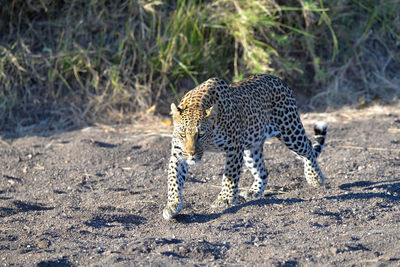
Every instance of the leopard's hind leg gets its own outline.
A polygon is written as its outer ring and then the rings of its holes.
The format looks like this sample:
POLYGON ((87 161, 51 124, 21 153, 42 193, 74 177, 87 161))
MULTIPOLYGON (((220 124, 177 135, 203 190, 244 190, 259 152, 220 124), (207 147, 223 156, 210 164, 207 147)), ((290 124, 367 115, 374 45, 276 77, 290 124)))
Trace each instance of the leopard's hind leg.
POLYGON ((304 162, 304 174, 307 182, 312 186, 317 187, 323 185, 325 181, 325 177, 321 171, 317 163, 317 158, 322 151, 327 131, 327 124, 324 122, 320 122, 316 124, 314 129, 315 133, 315 141, 313 145, 307 137, 304 128, 296 111, 295 113, 292 113, 292 119, 290 123, 286 124, 276 125, 276 128, 279 129, 279 133, 278 138, 304 162))

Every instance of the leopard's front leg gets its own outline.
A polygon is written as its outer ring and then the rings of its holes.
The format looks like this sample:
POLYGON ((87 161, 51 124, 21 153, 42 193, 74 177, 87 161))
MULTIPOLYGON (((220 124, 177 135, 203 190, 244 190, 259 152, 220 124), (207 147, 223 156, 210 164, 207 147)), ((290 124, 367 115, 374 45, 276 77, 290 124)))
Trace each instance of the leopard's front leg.
POLYGON ((168 173, 168 198, 167 203, 163 211, 163 215, 164 219, 168 220, 176 216, 181 210, 183 206, 182 190, 187 174, 187 163, 185 159, 181 157, 179 151, 173 151, 170 159, 168 173))
POLYGON ((217 208, 221 207, 225 208, 231 205, 237 204, 238 194, 238 185, 240 177, 243 161, 243 149, 239 147, 232 147, 226 154, 226 164, 222 180, 222 189, 218 196, 216 200, 212 205, 212 208, 217 208))

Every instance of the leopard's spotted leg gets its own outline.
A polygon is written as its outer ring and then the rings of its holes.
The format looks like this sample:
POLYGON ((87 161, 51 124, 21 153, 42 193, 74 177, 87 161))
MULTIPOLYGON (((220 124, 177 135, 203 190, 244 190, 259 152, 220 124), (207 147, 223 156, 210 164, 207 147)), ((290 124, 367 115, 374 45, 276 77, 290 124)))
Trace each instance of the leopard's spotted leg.
POLYGON ((222 180, 222 189, 217 198, 214 202, 211 207, 214 208, 225 208, 231 205, 237 204, 238 192, 238 184, 240 177, 243 161, 243 149, 239 147, 233 147, 226 153, 226 164, 222 180))
MULTIPOLYGON (((303 155, 304 168, 304 172, 307 182, 311 185, 316 187, 322 185, 325 181, 325 177, 319 168, 316 160, 318 156, 319 156, 323 149, 326 137, 328 126, 326 122, 317 122, 314 128, 314 142, 311 146, 311 141, 307 142, 308 146, 308 151, 312 150, 311 156, 305 157, 303 155)), ((308 152, 307 155, 311 153, 308 152)))
POLYGON ((315 155, 310 142, 306 136, 306 139, 303 144, 299 145, 303 148, 294 148, 292 144, 286 144, 288 148, 292 150, 303 162, 304 166, 304 173, 307 183, 314 187, 317 187, 323 185, 325 181, 325 177, 321 171, 317 163, 315 155))
POLYGON ((307 158, 308 157, 303 157, 304 169, 304 173, 307 183, 314 187, 318 187, 324 184, 325 182, 325 177, 319 168, 315 157, 311 157, 307 158))
POLYGON ((246 166, 252 174, 254 178, 254 182, 249 189, 241 193, 240 196, 244 197, 247 200, 254 199, 260 197, 263 193, 267 183, 268 173, 264 164, 263 147, 262 143, 260 146, 249 149, 244 151, 244 161, 246 166))
POLYGON ((168 220, 177 215, 181 210, 183 206, 182 190, 187 174, 187 164, 186 160, 178 156, 178 152, 173 152, 171 156, 169 164, 168 177, 168 200, 166 205, 163 211, 163 215, 164 219, 168 220))
POLYGON ((312 145, 310 140, 306 136, 303 126, 301 123, 299 118, 297 118, 298 123, 297 124, 296 130, 289 130, 286 128, 279 136, 282 142, 284 142, 286 146, 296 154, 297 154, 304 164, 304 173, 306 180, 311 186, 316 187, 323 185, 325 181, 325 177, 321 171, 318 165, 316 160, 318 156, 322 151, 323 145, 325 140, 327 129, 327 124, 322 122, 317 124, 314 129, 315 133, 315 143, 312 145))

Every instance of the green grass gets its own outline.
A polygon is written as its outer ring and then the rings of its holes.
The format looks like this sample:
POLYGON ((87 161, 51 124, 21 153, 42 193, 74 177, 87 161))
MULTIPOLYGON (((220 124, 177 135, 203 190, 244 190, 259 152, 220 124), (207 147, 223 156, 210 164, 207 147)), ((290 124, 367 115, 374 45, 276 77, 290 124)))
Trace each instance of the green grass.
POLYGON ((134 0, 98 1, 73 0, 64 2, 45 0, 7 0, 0 10, 0 57, 0 129, 24 132, 38 124, 43 130, 61 130, 98 122, 107 123, 126 121, 130 114, 142 111, 153 105, 174 100, 165 96, 173 94, 176 99, 185 91, 211 77, 219 76, 229 81, 237 81, 252 73, 268 73, 280 76, 290 84, 296 85, 294 89, 306 95, 314 95, 307 104, 312 107, 325 108, 357 103, 363 100, 383 99, 390 100, 400 95, 398 70, 400 65, 400 3, 396 0, 337 0, 333 1, 313 0, 298 0, 278 1, 268 0, 164 1, 158 0, 138 1, 134 0))

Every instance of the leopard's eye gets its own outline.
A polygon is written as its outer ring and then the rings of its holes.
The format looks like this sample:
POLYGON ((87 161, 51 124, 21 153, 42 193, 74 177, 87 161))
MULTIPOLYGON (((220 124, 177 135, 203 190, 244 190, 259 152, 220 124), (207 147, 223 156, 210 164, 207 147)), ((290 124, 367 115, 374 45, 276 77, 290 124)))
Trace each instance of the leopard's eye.
POLYGON ((198 132, 198 136, 200 137, 204 136, 206 132, 201 130, 198 132))
POLYGON ((184 133, 180 133, 179 136, 184 139, 186 136, 184 133))

